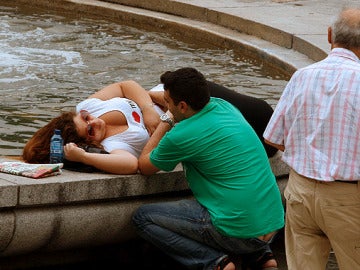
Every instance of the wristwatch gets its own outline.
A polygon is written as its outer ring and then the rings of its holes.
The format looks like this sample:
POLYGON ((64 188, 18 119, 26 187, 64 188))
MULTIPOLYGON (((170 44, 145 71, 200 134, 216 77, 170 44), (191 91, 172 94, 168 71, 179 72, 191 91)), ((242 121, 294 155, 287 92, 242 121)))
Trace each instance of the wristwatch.
POLYGON ((174 125, 174 121, 165 113, 161 115, 160 118, 161 121, 164 122, 168 123, 172 128, 174 125))

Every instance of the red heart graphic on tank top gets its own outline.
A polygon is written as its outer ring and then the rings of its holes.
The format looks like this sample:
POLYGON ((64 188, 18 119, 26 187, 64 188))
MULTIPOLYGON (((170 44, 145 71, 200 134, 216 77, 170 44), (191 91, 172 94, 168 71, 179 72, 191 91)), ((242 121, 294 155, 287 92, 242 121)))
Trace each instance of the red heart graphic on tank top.
POLYGON ((136 122, 140 123, 140 116, 137 112, 133 111, 132 114, 133 117, 136 122))

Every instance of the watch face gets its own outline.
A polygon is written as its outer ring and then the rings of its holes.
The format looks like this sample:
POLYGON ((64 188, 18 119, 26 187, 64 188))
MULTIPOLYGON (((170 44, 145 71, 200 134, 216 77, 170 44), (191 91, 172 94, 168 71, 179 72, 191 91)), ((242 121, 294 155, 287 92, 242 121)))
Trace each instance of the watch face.
POLYGON ((170 117, 165 113, 160 116, 160 120, 165 121, 170 117))
POLYGON ((172 127, 174 126, 174 122, 170 117, 170 116, 165 113, 160 116, 160 120, 167 123, 172 127))

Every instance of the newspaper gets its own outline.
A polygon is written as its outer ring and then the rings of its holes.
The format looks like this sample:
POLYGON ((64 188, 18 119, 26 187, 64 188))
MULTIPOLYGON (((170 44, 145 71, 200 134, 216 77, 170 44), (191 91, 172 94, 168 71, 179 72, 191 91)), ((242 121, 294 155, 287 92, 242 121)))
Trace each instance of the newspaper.
POLYGON ((47 164, 31 164, 23 162, 1 162, 0 165, 0 172, 17 175, 37 179, 61 174, 62 173, 63 163, 47 164))

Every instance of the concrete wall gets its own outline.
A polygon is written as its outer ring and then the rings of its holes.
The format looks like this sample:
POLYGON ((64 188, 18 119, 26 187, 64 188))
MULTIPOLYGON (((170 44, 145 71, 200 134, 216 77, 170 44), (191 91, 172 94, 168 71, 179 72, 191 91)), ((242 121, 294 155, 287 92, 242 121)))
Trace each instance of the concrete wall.
POLYGON ((0 173, 0 193, 1 197, 0 208, 0 257, 27 253, 37 250, 56 250, 118 242, 130 239, 135 236, 130 223, 132 212, 141 204, 145 202, 167 200, 180 198, 189 194, 187 184, 184 178, 181 168, 171 173, 161 173, 148 177, 140 175, 116 175, 97 173, 81 173, 64 170, 61 175, 40 179, 34 179, 13 175, 0 173))
MULTIPOLYGON (((138 174, 134 175, 116 175, 100 173, 81 173, 64 170, 61 175, 40 179, 34 179, 8 174, 0 173, 0 257, 6 257, 41 251, 53 251, 96 246, 121 242, 137 237, 130 222, 133 211, 141 204, 154 201, 164 201, 191 197, 181 166, 169 173, 161 172, 149 177, 138 174)), ((280 160, 280 152, 269 160, 274 172, 278 177, 278 184, 282 194, 286 184, 288 168, 280 160)))

